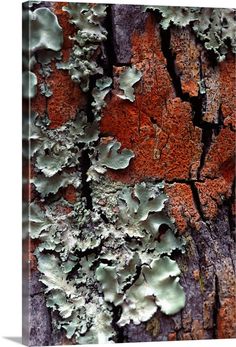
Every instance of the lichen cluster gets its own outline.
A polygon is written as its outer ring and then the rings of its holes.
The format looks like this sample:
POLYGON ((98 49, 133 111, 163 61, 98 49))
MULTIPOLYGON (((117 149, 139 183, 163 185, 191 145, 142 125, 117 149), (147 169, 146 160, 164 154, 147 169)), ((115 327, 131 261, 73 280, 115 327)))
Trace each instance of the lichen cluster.
POLYGON ((143 10, 151 10, 158 11, 161 15, 162 18, 160 22, 161 27, 165 30, 172 25, 175 25, 179 27, 183 27, 190 25, 198 39, 202 42, 207 50, 214 52, 218 61, 224 60, 229 49, 230 46, 233 53, 236 53, 236 10, 232 9, 202 8, 174 7, 150 6, 145 6, 143 10))
POLYGON ((90 77, 98 74, 103 75, 103 68, 96 63, 96 53, 102 42, 106 40, 107 35, 107 31, 101 24, 106 15, 106 5, 99 4, 95 4, 92 6, 88 4, 68 3, 68 5, 62 8, 69 13, 71 19, 70 22, 74 24, 79 29, 73 38, 74 44, 69 61, 65 63, 57 63, 57 68, 68 70, 72 80, 80 84, 81 89, 85 92, 88 92, 90 77))
POLYGON ((30 9, 34 4, 38 4, 41 2, 33 1, 23 5, 23 41, 22 43, 23 57, 22 61, 23 65, 23 84, 22 93, 24 98, 32 98, 36 95, 37 89, 37 76, 31 71, 37 61, 36 56, 36 52, 40 56, 42 49, 48 57, 50 54, 53 58, 62 47, 63 39, 62 29, 55 14, 50 9, 42 7, 43 8, 38 8, 33 11, 30 9))
MULTIPOLYGON (((115 138, 101 137, 99 131, 99 123, 106 98, 111 89, 112 79, 105 76, 101 78, 102 69, 95 60, 94 53, 98 54, 99 44, 106 39, 106 30, 101 26, 107 10, 105 5, 70 4, 63 9, 69 13, 72 21, 78 29, 72 53, 68 63, 59 64, 58 68, 67 69, 73 79, 85 91, 90 90, 90 77, 96 78, 95 86, 90 92, 93 98, 90 117, 84 110, 78 110, 76 117, 55 130, 51 129, 49 120, 45 114, 30 114, 29 134, 31 162, 34 168, 31 183, 35 192, 33 202, 29 205, 30 221, 30 237, 41 241, 35 252, 42 281, 45 286, 46 305, 53 311, 53 324, 59 329, 65 330, 67 338, 72 338, 78 343, 102 343, 116 341, 116 329, 132 322, 138 324, 151 318, 158 308, 166 314, 175 314, 185 305, 185 295, 179 283, 180 270, 176 262, 171 257, 175 249, 184 252, 185 241, 177 235, 173 222, 166 211, 167 196, 163 193, 164 184, 153 181, 128 186, 119 182, 112 182, 104 173, 108 170, 121 170, 127 168, 131 160, 135 160, 133 151, 121 148, 121 144, 115 138), (76 190, 76 202, 67 202, 63 194, 67 186, 74 186, 76 190), (91 206, 89 206, 84 191, 89 186, 91 193, 91 206), (122 309, 118 318, 113 314, 116 307, 122 309), (83 162, 85 155, 89 161, 89 166, 84 169, 83 162)), ((120 78, 120 86, 124 93, 125 102, 133 102, 135 97, 133 85, 141 79, 141 73, 131 66, 120 78)), ((41 50, 41 61, 46 74, 50 57, 41 50)), ((37 34, 40 41, 40 35, 44 36, 44 31, 40 30, 37 34)))

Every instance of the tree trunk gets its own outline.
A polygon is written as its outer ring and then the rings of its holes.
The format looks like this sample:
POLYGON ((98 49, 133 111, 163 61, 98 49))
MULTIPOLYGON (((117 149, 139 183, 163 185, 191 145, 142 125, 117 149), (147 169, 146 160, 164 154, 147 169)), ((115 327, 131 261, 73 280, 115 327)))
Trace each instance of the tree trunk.
MULTIPOLYGON (((187 241, 185 254, 176 253, 175 257, 181 270, 180 282, 186 294, 186 304, 182 311, 172 316, 167 316, 159 311, 148 322, 137 325, 132 324, 118 329, 118 342, 126 342, 229 338, 236 337, 235 272, 234 191, 235 109, 235 56, 228 52, 225 60, 219 63, 208 53, 189 26, 182 28, 172 26, 166 30, 161 29, 159 16, 149 12, 142 12, 142 6, 116 5, 109 5, 105 25, 108 31, 108 38, 102 49, 102 55, 100 59, 106 73, 113 78, 115 91, 117 79, 124 67, 133 64, 142 72, 142 80, 135 88, 135 103, 124 103, 112 93, 106 100, 108 105, 102 110, 101 131, 104 136, 116 137, 124 148, 132 149, 135 154, 135 159, 127 169, 115 172, 111 170, 106 174, 111 178, 128 184, 153 179, 165 182, 165 191, 169 197, 168 210, 169 214, 174 217, 178 231, 187 241), (198 87, 204 79, 205 90, 202 94, 198 87)), ((73 116, 77 108, 83 107, 90 102, 90 97, 81 91, 78 85, 74 84, 67 72, 57 69, 52 62, 52 73, 47 81, 51 86, 54 95, 49 99, 38 93, 32 101, 32 109, 40 113, 46 112, 51 121, 51 127, 57 128, 73 116)), ((45 305, 44 290, 43 285, 38 281, 39 275, 35 258, 33 254, 37 242, 31 240, 30 259, 30 345, 71 343, 63 334, 56 332, 51 323, 52 314, 45 305)), ((67 38, 74 33, 74 26, 68 22, 68 14, 61 10, 61 2, 51 5, 63 29, 64 43, 62 51, 64 58, 68 57, 73 43, 67 38)), ((66 198, 73 201, 74 193, 72 188, 63 191, 66 198)), ((38 71, 41 67, 37 63, 34 71, 41 80, 42 78, 38 71)))

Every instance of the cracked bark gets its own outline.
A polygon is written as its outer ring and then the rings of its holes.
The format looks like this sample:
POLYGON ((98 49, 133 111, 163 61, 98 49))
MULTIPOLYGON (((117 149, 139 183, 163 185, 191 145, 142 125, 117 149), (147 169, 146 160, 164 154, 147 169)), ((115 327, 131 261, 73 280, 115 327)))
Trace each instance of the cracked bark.
MULTIPOLYGON (((158 17, 141 12, 141 6, 111 5, 108 11, 108 17, 105 24, 108 31, 108 41, 104 46, 101 61, 107 74, 113 78, 113 84, 120 68, 134 64, 144 71, 141 86, 136 88, 136 99, 133 108, 126 102, 111 98, 104 112, 101 131, 116 136, 123 146, 134 150, 136 158, 133 164, 121 174, 109 174, 115 179, 133 183, 142 180, 153 178, 167 181, 166 190, 169 196, 169 213, 174 216, 178 229, 184 236, 187 242, 186 253, 175 255, 182 272, 180 281, 186 293, 186 306, 180 313, 169 317, 158 311, 150 321, 136 326, 131 324, 117 331, 116 322, 119 318, 120 310, 114 308, 114 326, 118 333, 118 342, 127 342, 222 338, 236 337, 235 288, 234 217, 233 207, 234 201, 234 187, 233 183, 234 171, 233 159, 234 153, 233 115, 232 96, 224 94, 224 88, 234 88, 231 79, 227 80, 226 72, 231 78, 234 59, 230 55, 220 66, 215 64, 194 36, 189 28, 181 29, 172 28, 165 31, 159 28, 158 17), (200 94, 198 84, 204 78, 207 94, 200 94), (184 155, 191 143, 194 144, 188 156, 184 155), (171 146, 179 147, 168 156, 171 146), (177 170, 182 161, 178 161, 178 157, 182 158, 183 168, 177 170), (168 122, 174 121, 168 129, 168 122), (160 163, 160 156, 166 163, 160 163), (186 130, 182 136, 182 129, 186 130)), ((38 278, 38 271, 34 268, 30 284, 33 320, 34 321, 31 345, 68 343, 63 334, 57 333, 51 325, 51 313, 46 308, 38 278), (46 325, 37 330, 36 326, 43 316, 46 325), (40 311, 35 309, 40 304, 40 311)), ((87 199, 88 208, 92 209, 91 189, 86 182, 86 172, 90 164, 87 152, 82 159, 84 195, 87 199)), ((89 103, 79 90, 74 93, 79 97, 80 103, 89 109, 89 103)), ((67 117, 58 120, 51 114, 55 126, 67 117)), ((33 107, 42 107, 42 96, 33 107)), ((73 87, 64 75, 64 80, 69 89, 73 87)), ((54 104, 49 107, 49 118, 54 104)), ((78 106, 78 99, 73 106, 78 106)))
MULTIPOLYGON (((228 171, 230 190, 221 187, 221 192, 224 197, 223 204, 218 197, 217 187, 211 188, 209 181, 219 183, 222 177, 215 169, 215 175, 206 175, 206 168, 209 163, 209 157, 219 141, 218 137, 222 130, 228 128, 223 119, 221 108, 224 101, 217 88, 223 87, 224 80, 220 80, 220 69, 210 58, 188 28, 160 30, 157 24, 155 29, 160 35, 161 50, 166 60, 166 66, 175 96, 181 99, 181 101, 190 105, 193 125, 201 130, 201 136, 199 140, 201 151, 195 177, 189 177, 181 178, 177 176, 167 179, 171 207, 170 212, 175 211, 177 215, 181 214, 184 224, 182 231, 187 241, 187 249, 184 255, 176 257, 182 271, 181 281, 186 293, 186 305, 182 312, 172 317, 168 317, 159 312, 147 323, 136 326, 132 324, 124 328, 124 341, 130 342, 218 338, 228 338, 236 336, 235 317, 235 310, 230 311, 229 303, 233 304, 235 297, 235 265, 234 242, 231 231, 233 219, 231 210, 233 173, 228 171), (207 88, 206 94, 200 94, 198 84, 204 77, 207 88), (214 213, 208 209, 208 198, 216 204, 214 213), (204 187, 209 196, 205 197, 200 185, 205 183, 204 187), (185 206, 180 202, 181 197, 180 192, 186 200, 185 206)), ((113 21, 113 33, 115 44, 116 65, 125 65, 132 62, 132 55, 136 54, 133 47, 125 42, 131 42, 136 30, 132 23, 127 30, 127 23, 133 12, 137 16, 138 6, 128 8, 121 5, 112 5, 112 14, 120 14, 113 21)), ((138 116, 137 120, 139 130, 136 142, 141 140, 144 117, 139 117, 143 110, 137 109, 138 116)), ((119 136, 120 128, 116 131, 115 127, 110 126, 105 123, 104 127, 119 136)), ((150 119, 153 126, 161 128, 160 122, 152 115, 150 119)), ((148 30, 143 23, 147 19, 142 17, 142 27, 138 27, 140 35, 148 30)), ((228 160, 230 150, 222 148, 222 155, 226 157, 223 162, 228 160)), ((134 168, 130 168, 127 175, 136 175, 140 178, 134 168)), ((162 83, 161 75, 155 74, 157 83, 162 83)), ((116 179, 131 180, 121 175, 116 175, 116 179)), ((158 138, 155 127, 154 140, 158 138)), ((177 224, 181 225, 181 221, 176 218, 177 224)), ((113 122, 116 116, 114 111, 113 116, 113 122)), ((223 185, 227 187, 227 179, 223 185)), ((145 42, 142 51, 146 49, 145 42)), ((166 142, 164 149, 168 144, 168 138, 166 142)), ((174 98, 170 91, 170 98, 174 98)), ((120 141, 124 144, 125 138, 120 141)), ((132 137, 131 131, 128 136, 132 137)), ((145 173, 142 178, 145 179, 145 173)))

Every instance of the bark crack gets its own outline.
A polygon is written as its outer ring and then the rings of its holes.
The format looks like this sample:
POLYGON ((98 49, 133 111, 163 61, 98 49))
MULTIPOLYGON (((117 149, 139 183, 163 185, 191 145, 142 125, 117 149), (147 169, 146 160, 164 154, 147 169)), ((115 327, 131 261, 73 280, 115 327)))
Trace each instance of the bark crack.
POLYGON ((218 311, 220 307, 220 303, 219 286, 219 282, 218 277, 219 276, 215 275, 215 280, 214 284, 215 294, 214 300, 213 313, 213 339, 216 339, 217 337, 217 323, 218 311))
POLYGON ((205 218, 201 203, 199 196, 199 194, 196 186, 195 185, 193 181, 190 181, 190 187, 192 192, 193 200, 195 204, 195 206, 202 220, 202 221, 206 222, 206 218, 205 218))
MULTIPOLYGON (((205 160, 213 140, 215 136, 219 135, 221 128, 224 126, 221 105, 218 112, 218 122, 217 124, 205 122, 203 119, 204 112, 206 108, 206 94, 201 94, 199 90, 198 96, 191 96, 187 93, 183 93, 181 83, 181 79, 176 71, 175 64, 176 55, 172 52, 171 45, 171 30, 169 27, 166 31, 160 27, 161 48, 164 56, 166 60, 166 66, 174 88, 176 96, 180 98, 184 102, 189 102, 191 106, 192 112, 192 121, 194 126, 202 129, 202 135, 201 139, 202 147, 202 153, 200 158, 200 162, 199 166, 197 170, 197 179, 200 180, 201 176, 201 172, 205 164, 205 160)), ((202 78, 202 62, 199 57, 200 74, 200 78, 202 78)))

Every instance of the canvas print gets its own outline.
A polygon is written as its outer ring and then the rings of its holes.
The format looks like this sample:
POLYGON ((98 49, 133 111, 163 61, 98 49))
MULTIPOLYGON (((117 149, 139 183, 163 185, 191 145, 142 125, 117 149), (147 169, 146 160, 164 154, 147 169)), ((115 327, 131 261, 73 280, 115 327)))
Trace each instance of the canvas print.
POLYGON ((138 5, 30 1, 23 4, 22 78, 23 114, 23 343, 33 346, 114 343, 232 338, 236 336, 235 262, 235 160, 235 25, 236 11, 232 9, 178 7, 138 5))

